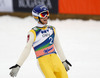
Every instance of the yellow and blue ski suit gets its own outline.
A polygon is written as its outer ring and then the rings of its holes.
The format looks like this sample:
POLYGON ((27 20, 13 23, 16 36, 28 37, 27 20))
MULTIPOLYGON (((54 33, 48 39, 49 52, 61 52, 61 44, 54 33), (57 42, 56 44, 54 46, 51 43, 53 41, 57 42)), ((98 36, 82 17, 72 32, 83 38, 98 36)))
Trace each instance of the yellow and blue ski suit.
POLYGON ((55 32, 55 28, 52 26, 46 26, 42 28, 40 27, 35 27, 30 30, 30 33, 31 31, 34 35, 35 36, 33 45, 32 45, 35 51, 36 56, 38 60, 40 67, 46 78, 68 78, 67 72, 66 71, 64 67, 64 66, 59 58, 55 49, 54 42, 55 32))

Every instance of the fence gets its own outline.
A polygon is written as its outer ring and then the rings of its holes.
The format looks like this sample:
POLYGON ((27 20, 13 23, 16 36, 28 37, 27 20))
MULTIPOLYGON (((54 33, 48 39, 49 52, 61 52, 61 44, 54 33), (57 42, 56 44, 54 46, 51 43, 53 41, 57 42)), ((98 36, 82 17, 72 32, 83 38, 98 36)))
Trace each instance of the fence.
POLYGON ((0 15, 6 15, 4 14, 15 15, 24 17, 30 15, 31 15, 32 8, 36 5, 41 4, 43 4, 47 6, 51 14, 51 19, 55 18, 53 19, 60 18, 58 19, 74 18, 87 19, 91 19, 89 18, 93 19, 100 20, 100 0, 0 0, 0 15))

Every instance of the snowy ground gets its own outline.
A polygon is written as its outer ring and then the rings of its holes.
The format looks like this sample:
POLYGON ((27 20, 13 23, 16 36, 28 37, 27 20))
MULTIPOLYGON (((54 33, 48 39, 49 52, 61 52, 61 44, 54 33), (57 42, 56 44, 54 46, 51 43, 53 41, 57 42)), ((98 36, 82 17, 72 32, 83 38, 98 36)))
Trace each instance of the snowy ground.
MULTIPOLYGON (((71 67, 69 73, 68 71, 69 78, 100 78, 100 21, 96 21, 90 20, 86 21, 80 20, 73 20, 67 19, 69 20, 62 20, 64 21, 56 20, 49 20, 49 25, 52 25, 56 27, 56 30, 60 39, 61 44, 65 54, 68 60, 72 63, 73 67, 71 67)), ((22 18, 7 16, 0 16, 0 78, 11 78, 9 75, 10 70, 9 69, 10 66, 15 65, 26 43, 27 32, 34 26, 36 25, 36 23, 32 16, 22 19, 22 18)), ((30 54, 28 58, 23 65, 20 70, 18 74, 17 78, 44 78, 44 77, 37 65, 37 61, 35 57, 35 55, 33 49, 32 49, 30 54)))

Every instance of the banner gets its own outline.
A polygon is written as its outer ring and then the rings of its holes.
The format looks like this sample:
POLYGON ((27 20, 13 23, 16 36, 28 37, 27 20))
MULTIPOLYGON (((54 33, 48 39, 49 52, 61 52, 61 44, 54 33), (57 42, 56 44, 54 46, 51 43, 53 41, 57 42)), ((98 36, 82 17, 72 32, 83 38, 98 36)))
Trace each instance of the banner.
POLYGON ((64 14, 81 14, 94 15, 100 15, 100 0, 59 0, 59 13, 64 14))
POLYGON ((13 9, 12 0, 0 0, 0 12, 13 12, 13 9))
POLYGON ((48 7, 48 8, 51 14, 52 13, 58 13, 58 0, 13 0, 13 5, 15 13, 16 12, 32 12, 33 7, 40 4, 43 4, 48 7))

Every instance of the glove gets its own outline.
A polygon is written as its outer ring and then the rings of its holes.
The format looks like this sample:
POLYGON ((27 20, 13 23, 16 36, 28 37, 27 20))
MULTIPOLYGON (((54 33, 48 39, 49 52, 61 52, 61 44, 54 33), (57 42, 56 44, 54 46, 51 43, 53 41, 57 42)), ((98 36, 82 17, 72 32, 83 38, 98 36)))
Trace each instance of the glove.
POLYGON ((73 66, 66 60, 62 62, 67 72, 70 68, 69 67, 69 66, 73 66))
POLYGON ((10 73, 11 78, 12 77, 16 77, 18 72, 20 68, 21 67, 17 64, 13 66, 8 69, 12 69, 10 73))

